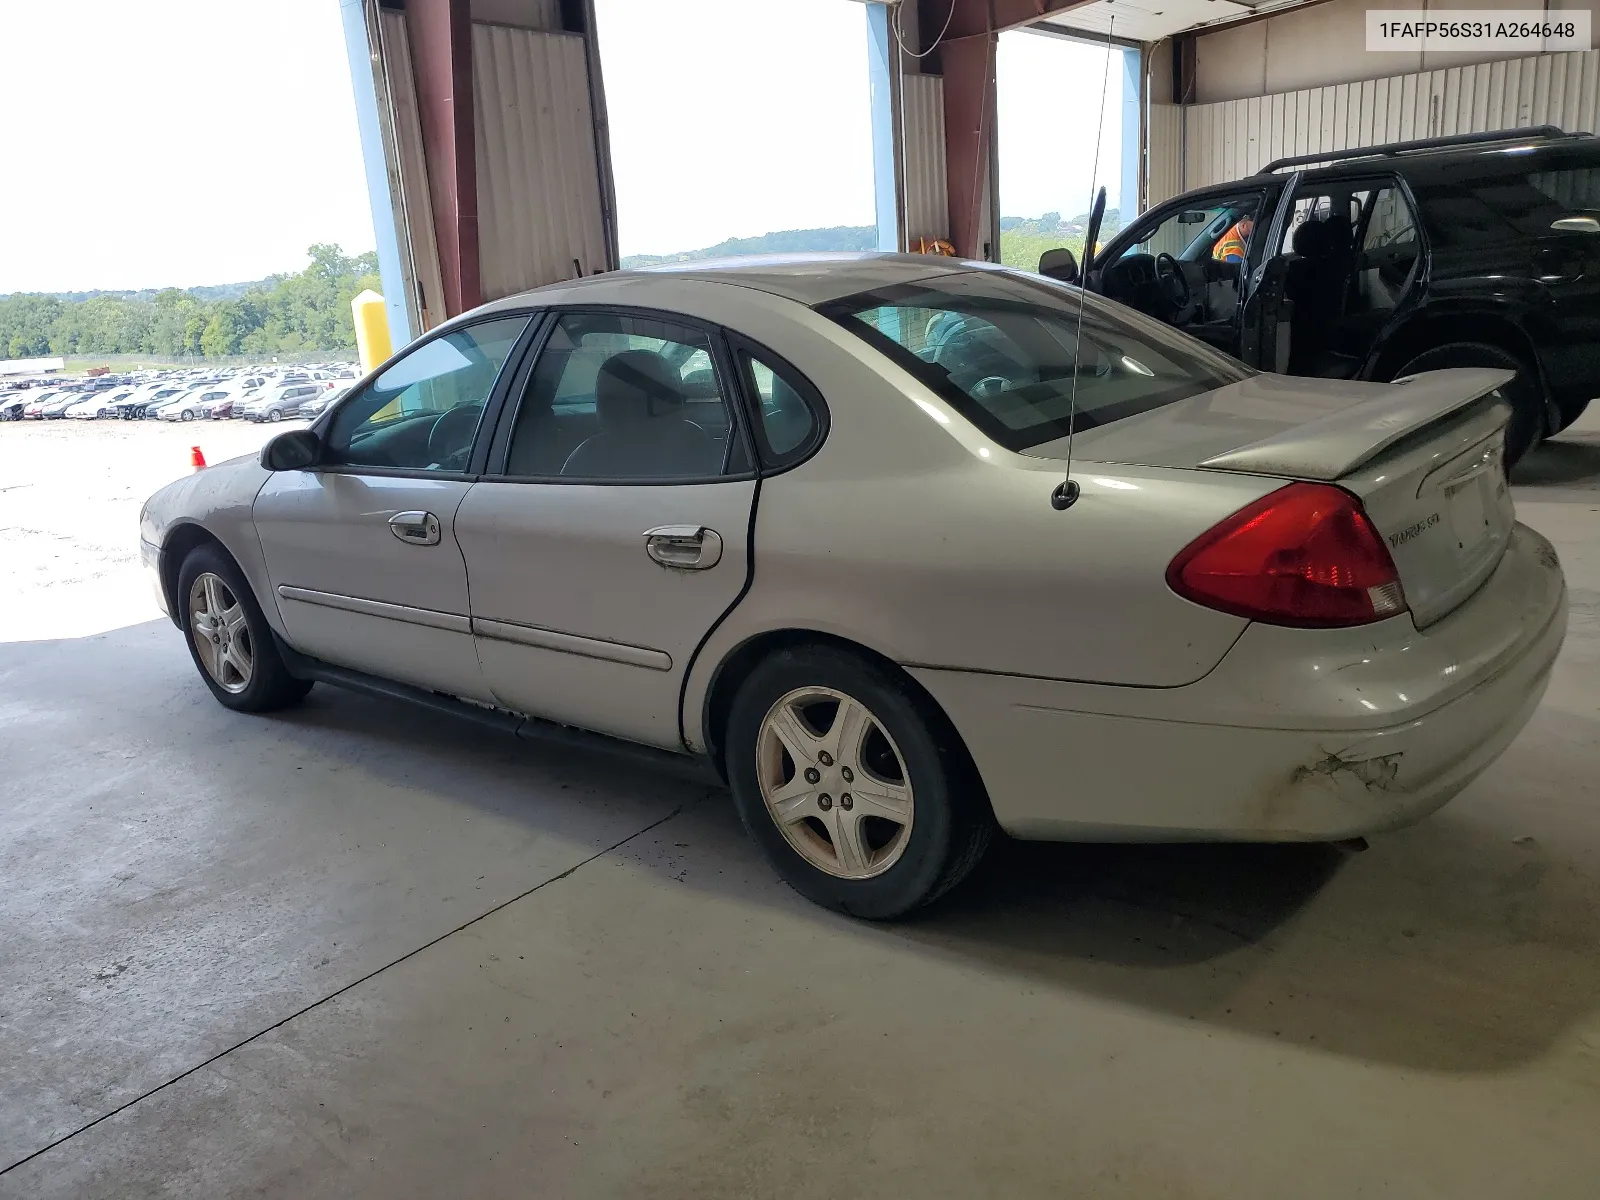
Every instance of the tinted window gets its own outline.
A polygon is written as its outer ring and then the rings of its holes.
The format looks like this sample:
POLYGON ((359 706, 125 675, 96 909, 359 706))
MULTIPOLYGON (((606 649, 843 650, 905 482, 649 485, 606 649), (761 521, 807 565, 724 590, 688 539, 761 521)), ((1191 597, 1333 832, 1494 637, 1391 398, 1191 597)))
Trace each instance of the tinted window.
POLYGON ((871 343, 947 400, 955 409, 1001 445, 1017 451, 1067 435, 1070 426, 1080 430, 1105 425, 1251 376, 1251 370, 1154 320, 1080 291, 1013 274, 976 271, 857 295, 822 306, 822 311, 871 343))
POLYGON ((701 330, 648 317, 603 313, 563 313, 541 353, 521 401, 508 452, 506 473, 513 476, 611 480, 701 478, 748 471, 748 460, 718 372, 710 336, 701 330))
MULTIPOLYGON (((500 371, 529 321, 524 315, 477 323, 431 340, 402 355, 337 411, 327 437, 328 460, 351 465, 449 471, 465 471, 481 415, 500 371)), ((284 399, 315 392, 315 388, 285 388, 284 399)))
POLYGON ((1496 162, 1503 170, 1489 175, 1479 161, 1452 167, 1420 188, 1418 198, 1431 235, 1443 244, 1457 246, 1488 245, 1548 234, 1553 221, 1571 215, 1600 215, 1600 165, 1568 157, 1546 158, 1537 163, 1496 162))

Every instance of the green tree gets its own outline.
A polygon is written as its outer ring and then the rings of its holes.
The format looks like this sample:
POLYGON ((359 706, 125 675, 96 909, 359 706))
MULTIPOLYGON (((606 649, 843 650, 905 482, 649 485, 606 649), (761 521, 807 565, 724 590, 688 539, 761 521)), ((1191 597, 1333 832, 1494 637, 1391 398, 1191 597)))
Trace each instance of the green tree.
MULTIPOLYGON (((0 297, 0 352, 11 358, 50 354, 85 354, 142 353, 165 357, 188 355, 219 357, 305 351, 350 351, 355 345, 350 301, 361 289, 379 289, 375 252, 349 256, 336 244, 315 244, 308 249, 309 265, 298 273, 271 277, 232 299, 207 299, 193 292, 170 288, 153 293, 79 293, 76 298, 23 294, 0 297)), ((222 289, 207 289, 204 295, 230 294, 222 289)))

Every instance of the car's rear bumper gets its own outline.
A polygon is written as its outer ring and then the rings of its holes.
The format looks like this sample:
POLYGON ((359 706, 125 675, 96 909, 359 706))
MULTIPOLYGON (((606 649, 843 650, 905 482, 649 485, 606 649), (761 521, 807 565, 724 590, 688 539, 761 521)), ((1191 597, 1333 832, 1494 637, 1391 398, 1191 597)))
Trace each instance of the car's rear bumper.
POLYGON ((1017 837, 1070 840, 1332 840, 1404 825, 1438 809, 1495 760, 1529 719, 1543 694, 1566 628, 1566 588, 1554 551, 1540 535, 1518 525, 1504 559, 1482 589, 1452 613, 1419 633, 1407 615, 1354 630, 1293 630, 1254 624, 1208 677, 1182 688, 1129 688, 919 668, 911 671, 950 715, 978 766, 1001 826, 1017 837))

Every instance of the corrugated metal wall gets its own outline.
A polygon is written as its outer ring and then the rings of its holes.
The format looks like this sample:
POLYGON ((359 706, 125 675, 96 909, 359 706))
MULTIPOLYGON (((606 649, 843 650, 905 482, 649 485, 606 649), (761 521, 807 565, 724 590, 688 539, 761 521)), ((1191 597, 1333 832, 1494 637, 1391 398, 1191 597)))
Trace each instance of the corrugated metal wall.
POLYGON ((1550 123, 1572 132, 1600 129, 1600 51, 1533 56, 1188 107, 1186 147, 1176 185, 1163 196, 1157 188, 1157 160, 1171 164, 1178 141, 1175 105, 1151 106, 1151 203, 1187 189, 1249 176, 1275 158, 1410 139, 1550 123))
POLYGON ((902 78, 903 180, 905 207, 905 231, 913 248, 919 238, 949 238, 949 221, 946 184, 945 138, 942 78, 934 75, 908 74, 902 78))
POLYGON ((1146 205, 1155 205, 1185 190, 1182 183, 1182 133, 1183 115, 1179 106, 1167 104, 1154 104, 1150 106, 1147 128, 1146 189, 1146 205))
POLYGON ((581 36, 475 23, 472 32, 481 278, 485 301, 529 288, 607 269, 604 218, 584 41, 581 36))

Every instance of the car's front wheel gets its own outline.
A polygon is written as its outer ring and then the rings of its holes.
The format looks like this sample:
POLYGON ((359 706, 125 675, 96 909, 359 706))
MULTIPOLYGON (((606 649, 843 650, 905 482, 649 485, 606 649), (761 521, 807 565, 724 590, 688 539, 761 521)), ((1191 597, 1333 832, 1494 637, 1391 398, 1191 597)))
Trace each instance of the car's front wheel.
POLYGON ((270 422, 280 422, 283 418, 283 414, 281 410, 275 408, 268 411, 267 417, 270 422))
POLYGON ((732 705, 725 738, 729 783, 744 824, 782 877, 812 901, 864 918, 889 920, 927 903, 959 883, 978 862, 992 837, 993 821, 982 786, 954 730, 928 700, 890 669, 840 650, 818 646, 783 650, 759 665, 741 685, 732 705))
POLYGON ((260 608, 236 564, 218 546, 204 543, 191 551, 179 570, 177 593, 179 613, 193 660, 207 686, 220 703, 239 712, 263 712, 290 706, 303 698, 313 685, 290 674, 260 608))

